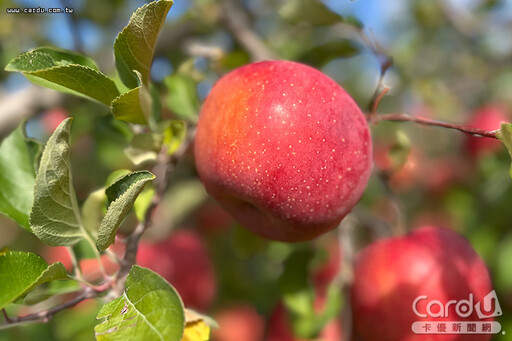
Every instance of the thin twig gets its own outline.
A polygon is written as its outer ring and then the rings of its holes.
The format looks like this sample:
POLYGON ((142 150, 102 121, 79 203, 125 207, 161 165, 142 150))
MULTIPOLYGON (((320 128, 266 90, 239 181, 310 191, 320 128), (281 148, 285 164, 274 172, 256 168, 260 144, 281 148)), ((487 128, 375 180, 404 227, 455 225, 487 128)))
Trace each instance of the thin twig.
POLYGON ((488 131, 483 129, 476 128, 464 125, 451 123, 440 121, 418 116, 412 116, 408 114, 402 113, 397 113, 395 114, 384 114, 373 117, 370 121, 372 123, 377 123, 381 121, 406 122, 412 122, 424 125, 433 126, 437 126, 457 130, 462 132, 468 134, 476 136, 498 139, 497 133, 499 130, 488 131))
POLYGON ((390 178, 388 173, 377 168, 376 173, 383 187, 386 196, 389 200, 393 209, 395 217, 395 223, 390 228, 390 234, 396 236, 405 234, 406 230, 406 217, 404 213, 405 212, 399 199, 395 193, 391 190, 389 182, 390 178))
POLYGON ((73 267, 74 274, 78 281, 84 281, 79 263, 75 254, 74 251, 71 246, 66 247, 66 248, 69 255, 70 256, 73 267))
POLYGON ((466 8, 462 5, 454 5, 453 1, 447 0, 438 0, 439 6, 443 11, 446 17, 451 23, 456 30, 464 36, 468 38, 473 38, 478 35, 482 33, 482 28, 484 27, 480 21, 466 8))
POLYGON ((48 310, 43 311, 13 318, 8 317, 4 309, 4 313, 6 324, 0 325, 0 329, 4 329, 9 328, 15 325, 30 323, 36 323, 47 322, 57 313, 65 309, 70 308, 85 300, 96 297, 102 292, 108 289, 110 287, 106 286, 103 291, 98 291, 93 289, 89 287, 85 287, 79 295, 72 299, 56 306, 48 310))
POLYGON ((370 118, 374 117, 376 114, 376 107, 379 105, 376 102, 381 100, 383 95, 382 87, 384 78, 387 72, 393 65, 393 59, 384 50, 375 37, 372 31, 370 31, 370 35, 367 35, 362 28, 349 24, 341 23, 334 26, 333 29, 336 35, 345 37, 350 40, 357 42, 361 44, 372 53, 379 64, 379 78, 374 92, 368 105, 368 114, 370 118))
POLYGON ((124 289, 124 283, 131 268, 135 263, 139 240, 146 229, 150 227, 152 223, 152 215, 161 202, 167 188, 171 176, 177 164, 195 137, 195 127, 188 130, 186 139, 177 151, 170 156, 164 148, 159 154, 159 160, 153 171, 157 177, 156 192, 145 214, 144 220, 139 223, 131 234, 126 238, 126 248, 125 253, 120 263, 120 268, 115 279, 117 291, 112 293, 114 296, 119 295, 124 289))
POLYGON ((7 323, 12 323, 12 320, 8 315, 5 309, 6 308, 2 309, 3 314, 5 319, 7 323))
POLYGON ((380 69, 379 78, 374 92, 371 98, 369 105, 370 111, 369 116, 372 118, 376 116, 377 112, 378 106, 380 102, 384 96, 389 90, 388 88, 385 88, 381 91, 383 85, 383 81, 386 74, 393 64, 392 57, 388 56, 377 42, 375 38, 372 39, 373 43, 365 36, 364 32, 361 31, 361 35, 367 39, 364 40, 369 41, 368 46, 372 52, 379 63, 380 69))
POLYGON ((108 296, 119 296, 124 289, 124 284, 127 276, 131 268, 135 263, 138 246, 138 243, 143 233, 151 224, 151 218, 154 211, 161 202, 166 190, 171 176, 177 164, 195 137, 195 127, 188 130, 186 139, 174 154, 168 155, 167 151, 163 149, 159 156, 159 161, 155 167, 161 169, 160 173, 156 171, 158 180, 157 189, 149 208, 146 212, 144 221, 139 223, 126 242, 126 250, 123 258, 120 262, 120 268, 116 276, 113 280, 108 280, 101 285, 95 286, 84 282, 77 278, 83 285, 79 294, 72 299, 47 310, 14 318, 10 318, 4 309, 2 309, 6 323, 0 326, 0 330, 27 323, 42 323, 47 322, 57 313, 65 309, 70 308, 85 300, 96 297, 101 293, 109 290, 108 296))
POLYGON ((250 55, 252 60, 256 61, 277 59, 277 56, 271 51, 257 34, 253 31, 249 25, 250 20, 239 1, 231 0, 222 0, 220 3, 224 21, 226 27, 234 37, 244 48, 250 55))
POLYGON ((384 88, 380 93, 376 92, 375 93, 374 97, 376 98, 374 99, 372 99, 371 105, 372 105, 370 114, 371 118, 374 118, 377 114, 378 107, 383 97, 389 92, 389 88, 384 88))

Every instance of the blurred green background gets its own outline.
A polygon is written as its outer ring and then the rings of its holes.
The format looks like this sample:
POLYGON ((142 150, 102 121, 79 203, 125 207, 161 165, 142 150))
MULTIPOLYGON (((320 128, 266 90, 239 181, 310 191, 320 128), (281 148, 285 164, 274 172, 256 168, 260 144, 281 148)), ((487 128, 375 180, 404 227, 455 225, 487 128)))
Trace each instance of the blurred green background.
MULTIPOLYGON (((366 112, 378 82, 381 59, 372 52, 360 34, 377 43, 395 62, 382 81, 390 90, 379 106, 379 113, 408 113, 451 122, 465 123, 483 107, 497 108, 512 121, 512 2, 503 0, 418 0, 414 1, 344 0, 280 0, 217 1, 213 0, 175 0, 157 44, 151 76, 162 101, 162 117, 194 119, 202 101, 215 81, 229 70, 263 56, 300 61, 320 69, 341 84, 366 112), (247 29, 263 46, 248 43, 242 36, 247 29)), ((377 167, 363 198, 353 213, 355 228, 353 247, 358 250, 375 238, 391 234, 400 224, 408 230, 425 225, 436 225, 451 228, 466 236, 489 267, 504 314, 499 320, 504 331, 512 335, 512 218, 512 182, 509 176, 510 159, 504 147, 486 152, 473 152, 465 135, 455 131, 406 123, 381 123, 372 127, 377 167)), ((124 123, 113 120, 107 108, 80 98, 34 87, 20 74, 3 72, 3 67, 21 52, 47 45, 79 51, 94 58, 103 72, 116 78, 112 46, 117 34, 127 23, 132 12, 145 2, 132 0, 0 1, 0 139, 26 117, 28 135, 44 141, 55 128, 55 121, 69 115, 74 116, 72 164, 78 199, 83 202, 92 191, 103 186, 110 173, 121 168, 134 168, 124 151, 133 135, 124 123), (6 14, 6 8, 73 8, 74 14, 6 14)), ((213 316, 230 306, 245 305, 255 307, 263 320, 271 314, 281 295, 275 284, 284 272, 284 260, 291 255, 307 251, 307 270, 309 275, 329 257, 325 246, 338 236, 333 232, 311 243, 292 245, 263 241, 242 230, 209 199, 197 179, 191 153, 182 160, 174 176, 162 209, 158 211, 154 226, 144 237, 151 241, 164 240, 174 228, 196 231, 204 241, 213 263, 218 290, 215 299, 206 312, 213 316)), ((0 340, 92 340, 98 303, 88 302, 75 309, 58 314, 50 323, 0 330, 0 340)), ((0 216, 0 248, 7 246, 13 250, 44 252, 42 244, 5 217, 0 216)), ((128 219, 123 228, 129 232, 135 222, 128 219)), ((499 334, 494 340, 510 340, 510 336, 499 334)))

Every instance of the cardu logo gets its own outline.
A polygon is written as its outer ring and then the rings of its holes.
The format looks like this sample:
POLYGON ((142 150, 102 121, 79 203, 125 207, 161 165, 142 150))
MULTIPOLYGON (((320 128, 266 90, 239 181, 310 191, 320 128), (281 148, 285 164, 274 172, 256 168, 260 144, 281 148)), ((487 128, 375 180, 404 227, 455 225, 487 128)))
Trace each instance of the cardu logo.
POLYGON ((457 320, 467 318, 475 312, 480 320, 497 317, 503 314, 495 291, 493 290, 480 301, 474 304, 474 296, 470 293, 468 299, 456 300, 451 300, 444 303, 438 300, 431 300, 425 295, 420 295, 413 301, 412 306, 413 311, 418 317, 430 320, 417 321, 413 323, 411 328, 414 333, 419 334, 496 334, 500 332, 501 326, 499 322, 493 321, 477 321, 457 320), (451 306, 456 315, 450 313, 451 306), (443 321, 436 321, 437 318, 443 318, 443 321), (446 322, 445 318, 454 319, 446 322))

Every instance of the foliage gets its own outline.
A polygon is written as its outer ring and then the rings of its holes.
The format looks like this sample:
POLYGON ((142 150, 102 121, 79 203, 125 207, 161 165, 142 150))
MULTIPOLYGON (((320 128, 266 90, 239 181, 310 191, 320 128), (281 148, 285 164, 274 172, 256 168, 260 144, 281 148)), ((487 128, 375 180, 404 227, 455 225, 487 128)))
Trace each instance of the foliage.
MULTIPOLYGON (((145 4, 141 2, 93 0, 76 8, 63 32, 99 32, 95 38, 73 34, 72 44, 62 45, 47 28, 68 14, 8 15, 3 7, 0 17, 0 62, 5 69, 0 74, 0 96, 23 76, 31 82, 66 94, 48 108, 45 102, 37 104, 27 122, 17 116, 17 127, 9 130, 0 126, 0 249, 0 276, 0 308, 9 316, 29 316, 57 308, 82 295, 90 299, 65 312, 44 316, 45 324, 22 325, 0 318, 0 340, 21 339, 89 340, 132 339, 206 340, 220 328, 235 329, 242 322, 217 326, 213 319, 218 311, 240 304, 253 305, 268 325, 276 306, 284 305, 292 333, 303 339, 315 339, 329 322, 342 320, 351 307, 346 295, 354 253, 382 236, 393 235, 425 225, 444 225, 467 237, 490 269, 504 315, 498 319, 505 332, 512 328, 511 282, 512 213, 507 206, 512 199, 510 155, 512 148, 511 125, 505 123, 492 129, 505 147, 473 156, 467 149, 467 135, 446 129, 381 121, 371 126, 375 152, 374 173, 363 198, 341 228, 308 243, 290 244, 264 241, 239 226, 208 198, 198 180, 188 148, 193 136, 200 107, 213 83, 223 74, 262 55, 299 61, 320 69, 342 85, 363 110, 409 114, 430 119, 465 124, 478 107, 495 103, 512 119, 512 48, 506 43, 511 31, 504 1, 480 1, 472 7, 450 7, 451 1, 397 1, 394 6, 362 0, 342 4, 321 0, 258 1, 199 0, 181 3, 161 0, 145 4), (180 229, 191 230, 201 238, 212 261, 218 289, 213 303, 205 310, 195 314, 168 282, 148 269, 134 265, 137 240, 163 241, 180 229), (350 244, 326 285, 319 285, 322 269, 331 263, 330 241, 350 244), (50 260, 56 246, 66 246, 67 259, 50 260), (50 125, 54 108, 66 113, 50 125), (375 101, 383 87, 391 88, 388 94, 375 101), (119 33, 119 24, 132 15, 127 25, 119 33), (350 231, 350 240, 343 239, 344 231, 350 231), (320 299, 326 302, 320 310, 316 303, 320 299)), ((7 1, 6 7, 22 6, 19 1, 7 1)), ((496 335, 495 340, 505 340, 508 335, 496 335)), ((11 94, 0 98, 0 106, 11 94)))

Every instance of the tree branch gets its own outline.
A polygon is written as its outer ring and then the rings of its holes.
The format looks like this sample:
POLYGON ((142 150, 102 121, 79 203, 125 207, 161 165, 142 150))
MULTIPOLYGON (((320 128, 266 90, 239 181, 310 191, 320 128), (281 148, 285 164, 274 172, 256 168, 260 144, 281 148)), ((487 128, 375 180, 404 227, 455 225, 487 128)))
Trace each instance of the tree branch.
POLYGON ((160 205, 168 185, 171 176, 174 171, 177 164, 192 142, 195 136, 195 127, 188 129, 186 138, 177 151, 169 156, 165 148, 160 151, 158 161, 153 170, 158 181, 156 192, 145 214, 144 220, 139 223, 131 234, 126 238, 126 248, 125 253, 120 263, 120 268, 115 279, 116 289, 113 295, 118 297, 124 289, 124 283, 132 266, 135 264, 139 241, 145 230, 151 226, 152 222, 152 216, 156 208, 160 205))
POLYGON ((250 28, 249 24, 250 20, 247 14, 241 6, 239 1, 231 0, 221 0, 220 4, 223 17, 226 28, 232 33, 234 37, 244 48, 250 55, 252 60, 256 61, 277 59, 277 56, 271 51, 257 34, 250 28))
POLYGON ((4 309, 3 311, 6 323, 0 326, 0 330, 12 327, 16 325, 31 323, 42 323, 47 322, 52 319, 55 314, 65 309, 70 308, 85 300, 96 297, 102 292, 108 289, 109 285, 99 290, 95 290, 90 287, 84 287, 84 288, 79 295, 72 299, 56 306, 48 310, 43 311, 13 318, 8 317, 4 309))
POLYGON ((385 114, 379 115, 374 117, 369 120, 372 123, 377 123, 381 121, 406 122, 412 122, 424 125, 433 126, 437 126, 457 130, 462 132, 468 134, 476 136, 498 139, 497 134, 498 130, 488 131, 486 130, 458 124, 454 124, 446 122, 434 120, 428 118, 416 116, 412 116, 408 114, 402 113, 397 113, 395 114, 385 114))

